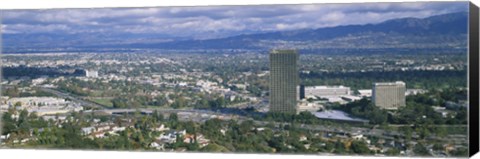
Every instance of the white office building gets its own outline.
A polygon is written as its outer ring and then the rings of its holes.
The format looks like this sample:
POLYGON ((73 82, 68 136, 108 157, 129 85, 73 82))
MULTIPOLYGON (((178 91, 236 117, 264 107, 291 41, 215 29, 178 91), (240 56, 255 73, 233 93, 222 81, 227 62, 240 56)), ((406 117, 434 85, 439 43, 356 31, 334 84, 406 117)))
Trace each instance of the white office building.
POLYGON ((373 86, 372 99, 374 104, 379 107, 385 109, 397 109, 402 106, 405 106, 405 98, 406 86, 404 82, 398 81, 396 82, 374 83, 373 86))

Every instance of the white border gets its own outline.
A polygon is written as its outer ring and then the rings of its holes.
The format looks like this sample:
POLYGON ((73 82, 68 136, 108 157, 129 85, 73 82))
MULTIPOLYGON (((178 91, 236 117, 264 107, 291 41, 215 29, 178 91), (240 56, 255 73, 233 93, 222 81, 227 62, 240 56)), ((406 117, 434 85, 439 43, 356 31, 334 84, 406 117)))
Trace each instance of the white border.
MULTIPOLYGON (((311 0, 239 0, 235 1, 207 0, 181 0, 177 1, 155 0, 63 0, 0 0, 0 9, 44 9, 65 8, 93 8, 116 7, 149 7, 172 6, 196 6, 219 5, 247 5, 270 4, 298 4, 321 3, 354 3, 377 2, 420 2, 429 0, 337 0, 333 1, 311 0)), ((163 158, 167 159, 188 158, 194 157, 195 159, 200 158, 204 158, 213 159, 217 158, 226 159, 241 159, 250 158, 254 159, 259 158, 265 159, 272 158, 286 159, 299 158, 340 158, 373 158, 371 157, 347 156, 328 156, 306 155, 276 155, 254 154, 222 154, 200 153, 181 153, 149 152, 96 151, 66 150, 30 150, 8 149, 0 149, 0 156, 4 159, 39 159, 66 158, 81 159, 90 158, 94 159, 99 158, 115 159, 150 158, 163 158)), ((480 158, 480 154, 476 154, 473 158, 480 158)), ((434 0, 437 1, 453 1, 451 0, 434 0)), ((377 158, 388 158, 386 157, 374 157, 377 158)), ((398 157, 387 157, 390 158, 400 158, 398 157)), ((0 11, 0 19, 1 17, 1 10, 0 11)), ((478 4, 478 2, 473 3, 478 4)))
MULTIPOLYGON (((170 6, 195 6, 218 5, 248 5, 271 4, 295 4, 322 3, 354 3, 377 2, 428 2, 429 0, 337 0, 333 1, 319 0, 238 0, 234 1, 230 0, 225 1, 217 0, 180 0, 176 1, 158 0, 63 0, 65 1, 57 0, 0 0, 0 9, 41 9, 64 8, 88 8, 111 7, 147 7, 170 6)), ((442 1, 466 1, 464 0, 430 0, 431 3, 433 1, 439 2, 442 1)))

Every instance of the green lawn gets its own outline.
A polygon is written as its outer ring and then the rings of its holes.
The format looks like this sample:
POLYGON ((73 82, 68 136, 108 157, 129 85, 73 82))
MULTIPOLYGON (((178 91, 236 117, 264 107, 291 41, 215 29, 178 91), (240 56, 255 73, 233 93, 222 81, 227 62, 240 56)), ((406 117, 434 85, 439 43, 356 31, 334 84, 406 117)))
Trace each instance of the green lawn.
POLYGON ((109 107, 113 107, 113 102, 112 104, 111 99, 107 98, 89 98, 89 100, 98 104, 103 105, 109 107))

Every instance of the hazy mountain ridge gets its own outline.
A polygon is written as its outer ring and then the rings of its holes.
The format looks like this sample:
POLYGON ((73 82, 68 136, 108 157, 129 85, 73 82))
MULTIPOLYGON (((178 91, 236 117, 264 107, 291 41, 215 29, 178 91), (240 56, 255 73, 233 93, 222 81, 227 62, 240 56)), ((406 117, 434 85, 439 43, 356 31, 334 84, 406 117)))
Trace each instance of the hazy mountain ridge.
MULTIPOLYGON (((81 36, 75 35, 46 35, 35 37, 32 35, 20 39, 18 43, 4 44, 7 51, 17 48, 47 48, 51 46, 59 47, 78 48, 146 48, 187 50, 198 49, 252 49, 265 50, 280 47, 284 47, 302 49, 357 49, 361 48, 372 49, 395 48, 417 49, 436 48, 453 49, 466 48, 467 44, 467 36, 468 12, 459 12, 422 18, 408 18, 394 19, 376 24, 355 25, 351 25, 312 29, 305 29, 289 31, 282 31, 235 36, 224 38, 204 40, 192 40, 177 38, 160 38, 162 35, 85 35, 81 36), (59 40, 64 43, 55 44, 59 40), (24 44, 33 44, 28 46, 24 44)), ((3 36, 11 41, 15 37, 3 36)))
POLYGON ((292 47, 302 49, 343 48, 397 48, 401 47, 408 48, 459 48, 466 47, 467 33, 467 18, 468 14, 465 12, 460 12, 429 17, 424 19, 410 18, 395 19, 376 24, 356 25, 352 25, 313 29, 309 29, 267 33, 235 36, 226 38, 206 40, 196 40, 180 41, 156 44, 138 44, 130 45, 127 47, 142 48, 188 49, 266 49, 278 47, 292 47))

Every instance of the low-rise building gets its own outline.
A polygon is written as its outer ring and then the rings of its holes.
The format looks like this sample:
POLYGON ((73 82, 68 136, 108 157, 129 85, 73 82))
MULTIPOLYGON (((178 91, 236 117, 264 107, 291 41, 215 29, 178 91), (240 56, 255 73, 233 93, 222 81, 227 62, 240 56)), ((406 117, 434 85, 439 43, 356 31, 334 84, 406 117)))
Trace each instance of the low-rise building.
POLYGON ((316 97, 331 96, 350 95, 351 92, 350 87, 346 87, 341 85, 339 86, 308 86, 304 87, 305 91, 304 89, 305 96, 306 98, 311 97, 316 97))
POLYGON ((310 103, 303 100, 299 102, 298 105, 297 111, 300 112, 306 111, 311 112, 315 112, 324 107, 323 106, 323 105, 316 103, 310 103))
POLYGON ((413 95, 422 94, 427 92, 427 90, 419 89, 406 89, 405 95, 413 95))
POLYGON ((125 131, 126 127, 120 127, 114 126, 113 128, 112 126, 112 131, 116 132, 125 131))
POLYGON ((167 127, 164 126, 166 125, 162 124, 158 127, 153 129, 155 130, 153 131, 166 131, 170 129, 167 127))
POLYGON ((370 89, 361 89, 363 90, 358 90, 358 91, 360 94, 360 96, 365 97, 371 97, 372 95, 372 90, 370 89))
POLYGON ((95 128, 93 127, 83 127, 85 128, 81 128, 82 134, 85 135, 89 135, 95 131, 95 128))
POLYGON ((97 78, 98 76, 98 71, 94 70, 85 70, 85 76, 91 78, 97 78))

